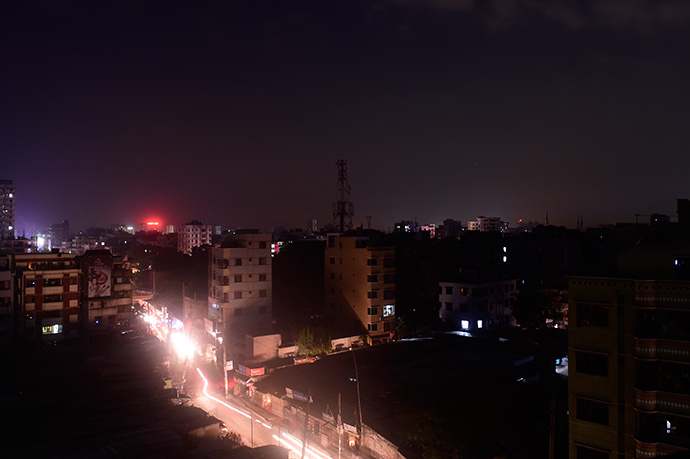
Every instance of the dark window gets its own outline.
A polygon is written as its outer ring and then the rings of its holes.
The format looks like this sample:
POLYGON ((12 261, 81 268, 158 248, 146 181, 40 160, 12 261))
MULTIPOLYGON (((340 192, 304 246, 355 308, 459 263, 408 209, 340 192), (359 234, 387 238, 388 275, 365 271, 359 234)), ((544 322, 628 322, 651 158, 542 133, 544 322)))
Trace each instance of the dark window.
POLYGON ((236 258, 234 262, 235 266, 241 266, 242 264, 242 259, 240 258, 236 258))
POLYGON ((267 248, 267 243, 264 241, 260 241, 259 243, 259 247, 260 249, 264 249, 267 248))
POLYGON ((384 291, 384 299, 394 299, 395 297, 395 290, 393 289, 387 289, 385 290, 384 291))
POLYGON ((259 281, 266 281, 267 279, 267 278, 266 274, 259 274, 259 281))
POLYGON ((384 276, 384 283, 395 283, 395 274, 393 273, 385 273, 384 276))
POLYGON ((390 321, 388 322, 384 322, 384 331, 393 331, 395 323, 390 321))
POLYGON ((589 304, 579 303, 576 305, 577 323, 577 327, 587 326, 608 327, 608 314, 609 310, 608 306, 589 304))
POLYGON ((377 259, 371 258, 369 259, 367 259, 367 265, 370 266, 377 266, 377 259))
POLYGON ((460 304, 460 312, 465 313, 467 313, 469 310, 468 304, 466 303, 462 304, 460 304))
POLYGON ((378 278, 377 275, 373 274, 368 274, 367 277, 367 282, 371 283, 375 283, 378 282, 378 278))
POLYGON ((234 294, 234 298, 237 299, 241 299, 242 297, 242 292, 240 291, 235 291, 234 294))
POLYGON ((376 291, 371 291, 367 292, 367 298, 370 299, 376 299, 378 296, 378 292, 376 291))
POLYGON ((393 258, 384 258, 383 265, 384 267, 388 267, 390 268, 395 267, 395 259, 393 258))
POLYGON ((54 286, 61 286, 62 284, 62 279, 60 278, 56 278, 58 279, 44 279, 43 284, 43 285, 47 287, 54 286))
POLYGON ((234 282, 242 282, 242 275, 240 274, 234 276, 234 282))
POLYGON ((452 311, 453 309, 453 304, 452 302, 448 302, 444 304, 447 311, 452 311))
POLYGON ((576 415, 577 419, 604 425, 608 425, 609 419, 609 404, 602 402, 588 399, 578 398, 576 404, 576 415))
POLYGON ((445 294, 450 295, 454 294, 453 293, 453 287, 451 286, 446 286, 445 289, 445 294))
POLYGON ((372 324, 367 324, 368 331, 377 331, 378 327, 378 324, 374 324, 376 323, 372 324))
POLYGON ((266 265, 267 263, 267 258, 266 258, 263 257, 259 259, 259 265, 266 265))
POLYGON ((592 375, 608 377, 608 355, 580 351, 576 351, 576 372, 592 375))
POLYGON ((335 257, 330 257, 329 262, 331 264, 335 264, 335 257))
POLYGON ((259 297, 266 297, 267 295, 267 291, 265 290, 260 290, 259 293, 259 297))
POLYGON ((371 316, 372 315, 377 315, 378 313, 378 308, 376 307, 372 307, 374 308, 367 308, 367 314, 371 316))
POLYGON ((335 279, 335 274, 334 272, 330 272, 330 279, 335 279))
POLYGON ((576 445, 576 459, 609 459, 609 453, 599 450, 591 448, 586 447, 581 445, 576 445))
POLYGON ((48 302, 58 302, 62 301, 62 295, 60 294, 53 294, 49 295, 44 295, 43 300, 43 302, 47 303, 48 302))
POLYGON ((26 287, 35 287, 35 280, 27 280, 26 283, 26 287))

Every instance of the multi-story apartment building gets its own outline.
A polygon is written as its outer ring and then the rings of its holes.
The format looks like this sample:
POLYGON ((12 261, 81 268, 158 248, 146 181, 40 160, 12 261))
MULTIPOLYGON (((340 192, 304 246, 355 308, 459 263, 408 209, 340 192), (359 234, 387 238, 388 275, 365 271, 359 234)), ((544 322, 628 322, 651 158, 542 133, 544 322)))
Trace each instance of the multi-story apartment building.
POLYGON ((214 324, 214 334, 222 337, 227 360, 242 360, 253 358, 253 351, 246 349, 247 336, 259 336, 269 334, 272 326, 272 280, 271 235, 254 232, 239 232, 228 237, 223 243, 209 251, 210 260, 209 275, 209 318, 214 324))
POLYGON ((569 422, 570 458, 577 459, 650 458, 670 455, 674 453, 690 454, 690 279, 690 230, 680 227, 658 230, 626 230, 617 235, 617 266, 613 276, 605 277, 571 277, 569 283, 569 422))
POLYGON ((465 282, 440 282, 439 301, 440 305, 439 316, 442 320, 456 324, 460 329, 471 332, 480 331, 485 331, 509 327, 515 325, 512 315, 512 307, 517 296, 516 280, 499 280, 499 281, 479 283, 469 281, 465 282))
POLYGON ((190 255, 191 255, 193 247, 198 247, 202 245, 211 245, 213 230, 213 225, 203 225, 200 221, 194 220, 184 225, 177 228, 177 251, 190 255))
POLYGON ((491 217, 479 216, 476 221, 468 221, 468 231, 494 232, 504 231, 507 226, 505 222, 501 221, 500 217, 491 217))
POLYGON ((331 316, 343 316, 344 310, 353 311, 368 333, 368 340, 371 345, 389 342, 395 330, 395 248, 376 246, 371 238, 364 236, 330 235, 325 252, 325 314, 331 316))
POLYGON ((10 270, 14 270, 14 313, 15 337, 19 339, 33 339, 45 342, 59 341, 68 338, 77 338, 80 334, 80 325, 82 317, 80 291, 80 270, 73 255, 69 254, 50 252, 52 253, 24 253, 11 255, 10 270))
POLYGON ((14 202, 15 186, 12 180, 8 180, 0 179, 0 240, 7 239, 13 239, 15 234, 15 207, 14 202))
POLYGON ((11 258, 7 255, 4 256, 0 255, 0 344, 11 342, 14 336, 13 315, 13 304, 14 290, 13 273, 9 269, 11 258))
POLYGON ((127 325, 133 318, 133 295, 132 273, 127 256, 113 256, 110 250, 88 250, 79 260, 84 279, 83 300, 86 304, 88 313, 87 319, 90 332, 104 331, 120 325, 127 325))

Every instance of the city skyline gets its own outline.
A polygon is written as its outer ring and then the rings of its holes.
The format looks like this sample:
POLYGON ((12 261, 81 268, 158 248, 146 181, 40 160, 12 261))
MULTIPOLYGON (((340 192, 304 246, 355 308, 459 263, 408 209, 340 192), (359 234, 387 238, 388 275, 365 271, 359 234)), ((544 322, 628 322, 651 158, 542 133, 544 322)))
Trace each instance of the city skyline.
POLYGON ((7 2, 0 7, 1 58, 7 70, 0 75, 3 92, 0 114, 1 177, 15 182, 16 231, 32 233, 67 218, 75 230, 118 223, 137 224, 154 218, 177 226, 193 219, 229 227, 304 227, 308 218, 316 218, 321 226, 332 222, 332 204, 337 198, 337 159, 347 159, 355 224, 386 230, 402 219, 439 224, 450 217, 464 223, 481 215, 501 217, 505 221, 544 221, 573 228, 581 215, 585 227, 634 220, 656 212, 675 217, 676 198, 690 197, 684 172, 690 166, 688 125, 690 5, 680 2, 559 1, 542 4, 525 0, 478 2, 390 0, 326 4, 319 2, 210 2, 203 5, 175 2, 87 4, 7 2))

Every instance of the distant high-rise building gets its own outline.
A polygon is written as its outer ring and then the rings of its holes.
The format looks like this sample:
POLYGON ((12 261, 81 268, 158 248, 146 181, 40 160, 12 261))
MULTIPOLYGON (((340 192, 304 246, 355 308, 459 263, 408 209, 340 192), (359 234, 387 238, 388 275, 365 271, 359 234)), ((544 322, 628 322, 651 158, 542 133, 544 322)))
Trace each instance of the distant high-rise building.
POLYGON ((15 187, 12 180, 0 180, 0 239, 14 239, 15 235, 15 207, 14 203, 15 187))
POLYGON ((69 221, 66 219, 60 223, 56 223, 52 224, 49 228, 49 233, 50 243, 51 247, 61 247, 63 243, 68 242, 71 238, 69 221))
POLYGON ((210 245, 212 239, 213 225, 203 225, 200 221, 194 220, 184 225, 177 228, 177 250, 190 256, 193 248, 205 245, 210 245))

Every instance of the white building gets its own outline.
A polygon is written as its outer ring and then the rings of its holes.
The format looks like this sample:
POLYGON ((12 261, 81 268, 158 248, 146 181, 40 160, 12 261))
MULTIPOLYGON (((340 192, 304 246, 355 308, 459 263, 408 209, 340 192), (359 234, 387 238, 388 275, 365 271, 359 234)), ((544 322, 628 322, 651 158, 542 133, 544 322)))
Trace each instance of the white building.
POLYGON ((447 322, 452 320, 460 329, 471 332, 486 331, 506 327, 515 326, 515 321, 512 315, 512 307, 517 295, 516 280, 503 280, 483 283, 459 282, 439 282, 440 289, 439 298, 440 306, 439 317, 447 322))
MULTIPOLYGON (((209 272, 209 319, 213 321, 214 331, 217 337, 222 337, 227 359, 243 361, 254 358, 254 351, 246 346, 246 336, 254 337, 270 334, 272 325, 272 279, 271 234, 248 233, 231 235, 220 246, 212 249, 209 272)), ((277 357, 277 347, 275 353, 277 357)))
POLYGON ((479 216, 476 221, 468 221, 468 231, 495 232, 503 232, 507 228, 507 224, 500 219, 500 217, 489 217, 479 216))
POLYGON ((200 221, 193 220, 193 221, 177 228, 177 251, 190 255, 191 255, 193 247, 198 247, 202 245, 210 245, 212 240, 213 230, 213 225, 203 225, 200 221))

